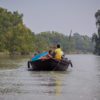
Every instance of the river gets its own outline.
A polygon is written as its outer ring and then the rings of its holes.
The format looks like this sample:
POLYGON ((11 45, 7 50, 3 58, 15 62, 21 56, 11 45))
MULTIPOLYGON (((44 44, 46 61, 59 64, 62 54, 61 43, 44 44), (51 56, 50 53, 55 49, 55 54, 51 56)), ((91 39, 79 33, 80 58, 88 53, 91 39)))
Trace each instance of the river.
POLYGON ((100 100, 100 56, 91 55, 87 54, 81 55, 83 54, 77 54, 79 55, 73 54, 75 55, 67 55, 68 58, 72 60, 73 64, 73 68, 69 67, 67 71, 61 72, 56 72, 52 71, 48 72, 41 71, 41 72, 32 71, 28 71, 27 66, 27 62, 29 59, 29 57, 21 56, 12 57, 4 56, 0 57, 0 100, 39 100, 43 99, 52 100, 100 100))

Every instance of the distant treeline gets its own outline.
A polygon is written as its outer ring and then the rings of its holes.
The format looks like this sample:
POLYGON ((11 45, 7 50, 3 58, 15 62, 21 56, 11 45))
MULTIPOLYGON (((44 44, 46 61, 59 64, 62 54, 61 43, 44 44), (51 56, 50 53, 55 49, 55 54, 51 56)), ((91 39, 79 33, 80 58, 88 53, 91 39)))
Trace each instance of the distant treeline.
POLYGON ((27 27, 23 24, 23 14, 19 14, 18 11, 11 12, 6 9, 2 8, 0 8, 0 52, 7 52, 12 54, 15 53, 27 54, 31 52, 37 52, 37 51, 41 52, 45 50, 49 50, 51 47, 52 46, 57 46, 55 45, 60 44, 63 50, 64 51, 68 53, 72 52, 75 53, 82 53, 93 52, 93 46, 94 48, 92 41, 91 43, 91 38, 86 35, 80 35, 79 33, 75 33, 71 36, 67 36, 61 33, 54 31, 49 31, 43 32, 36 34, 33 32, 27 27))

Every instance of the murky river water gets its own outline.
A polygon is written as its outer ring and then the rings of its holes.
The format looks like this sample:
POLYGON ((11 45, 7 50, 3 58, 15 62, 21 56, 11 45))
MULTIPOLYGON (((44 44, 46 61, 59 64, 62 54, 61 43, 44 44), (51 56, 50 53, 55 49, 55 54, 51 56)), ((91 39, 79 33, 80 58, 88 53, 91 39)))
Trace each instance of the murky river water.
POLYGON ((27 62, 29 58, 27 57, 18 57, 20 56, 14 57, 0 57, 0 100, 39 100, 43 99, 52 100, 100 100, 100 58, 99 56, 89 55, 68 55, 68 58, 72 60, 74 66, 72 69, 70 66, 66 72, 44 72, 28 71, 27 68, 27 62))

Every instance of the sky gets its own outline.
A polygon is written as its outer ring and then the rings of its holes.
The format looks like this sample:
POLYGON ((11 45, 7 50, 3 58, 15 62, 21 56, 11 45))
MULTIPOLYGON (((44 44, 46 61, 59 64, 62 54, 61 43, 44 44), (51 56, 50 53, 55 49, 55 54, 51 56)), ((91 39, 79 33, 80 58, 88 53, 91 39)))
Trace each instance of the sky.
POLYGON ((100 0, 0 0, 0 7, 2 7, 8 9, 8 11, 18 11, 19 13, 23 13, 23 22, 26 26, 32 30, 32 32, 38 33, 46 31, 56 31, 60 33, 62 33, 66 35, 69 35, 71 30, 72 30, 72 33, 76 33, 77 32, 82 35, 85 35, 92 36, 92 34, 97 32, 97 29, 95 24, 96 20, 94 16, 98 9, 100 9, 100 0))

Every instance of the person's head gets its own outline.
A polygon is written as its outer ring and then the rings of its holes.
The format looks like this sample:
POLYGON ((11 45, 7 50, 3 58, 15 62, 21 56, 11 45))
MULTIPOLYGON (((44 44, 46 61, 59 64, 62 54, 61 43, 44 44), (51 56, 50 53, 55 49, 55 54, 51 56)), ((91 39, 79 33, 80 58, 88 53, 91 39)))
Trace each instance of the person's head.
POLYGON ((57 48, 60 48, 60 44, 57 44, 57 48))
POLYGON ((49 50, 49 54, 51 54, 52 50, 49 50))

